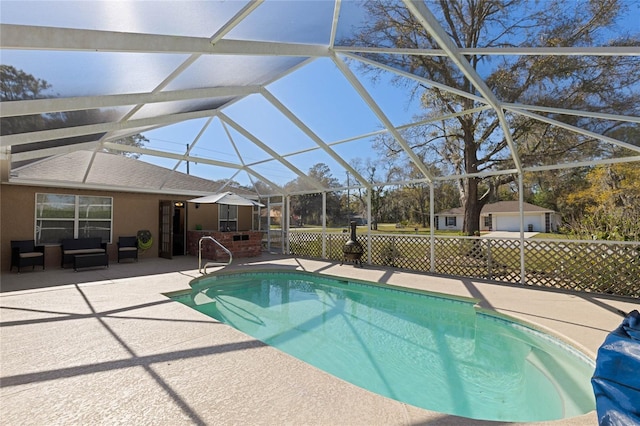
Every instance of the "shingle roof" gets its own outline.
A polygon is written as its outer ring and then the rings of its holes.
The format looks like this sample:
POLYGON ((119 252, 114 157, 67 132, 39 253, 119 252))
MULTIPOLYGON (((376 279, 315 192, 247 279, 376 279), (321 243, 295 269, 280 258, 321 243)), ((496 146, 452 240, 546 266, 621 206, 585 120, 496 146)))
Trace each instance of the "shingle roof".
POLYGON ((435 213, 438 215, 454 216, 463 215, 464 213, 464 209, 460 207, 455 207, 457 208, 454 208, 442 211, 435 213))
POLYGON ((42 180, 51 181, 57 181, 56 186, 66 183, 70 185, 82 183, 86 170, 90 170, 84 183, 89 186, 93 184, 100 187, 106 186, 121 190, 125 188, 135 188, 139 191, 145 189, 151 192, 173 190, 177 193, 199 193, 206 194, 228 190, 245 195, 256 195, 242 188, 230 187, 221 188, 222 183, 189 175, 131 158, 120 155, 102 152, 97 152, 90 168, 91 159, 94 153, 89 151, 77 151, 51 157, 12 170, 12 177, 20 179, 32 180, 39 180, 38 184, 42 185, 42 180))
MULTIPOLYGON (((519 212, 519 201, 501 201, 494 203, 485 205, 482 211, 483 214, 506 213, 515 213, 519 212)), ((554 212, 552 210, 524 202, 523 205, 523 212, 554 212)))

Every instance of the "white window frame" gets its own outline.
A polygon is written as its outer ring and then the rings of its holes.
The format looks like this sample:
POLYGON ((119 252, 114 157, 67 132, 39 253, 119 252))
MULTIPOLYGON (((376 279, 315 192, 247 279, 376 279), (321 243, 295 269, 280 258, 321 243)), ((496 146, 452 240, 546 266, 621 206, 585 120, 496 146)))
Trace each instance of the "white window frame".
POLYGON ((218 229, 223 232, 227 230, 223 223, 235 223, 235 227, 229 227, 231 231, 238 231, 238 206, 232 205, 218 204, 218 229), (229 215, 227 221, 227 208, 229 208, 229 215))
POLYGON ((109 222, 109 234, 108 241, 102 241, 111 244, 113 237, 113 197, 102 196, 66 194, 44 193, 35 193, 35 199, 34 226, 34 239, 37 244, 54 245, 59 244, 59 241, 49 241, 41 242, 41 230, 39 225, 39 221, 56 221, 73 222, 73 238, 80 238, 80 226, 81 222, 109 222), (74 217, 65 218, 45 217, 40 214, 43 210, 43 203, 39 203, 38 199, 40 195, 66 197, 73 197, 74 201, 74 217), (108 201, 109 211, 109 218, 98 218, 80 217, 81 203, 81 198, 100 198, 108 201))

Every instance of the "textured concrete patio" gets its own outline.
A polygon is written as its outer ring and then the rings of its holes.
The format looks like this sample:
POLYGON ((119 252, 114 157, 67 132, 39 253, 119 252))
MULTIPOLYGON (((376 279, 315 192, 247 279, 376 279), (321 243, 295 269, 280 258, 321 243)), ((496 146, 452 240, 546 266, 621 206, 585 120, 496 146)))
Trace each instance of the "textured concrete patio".
MULTIPOLYGON (((94 269, 77 272, 67 269, 2 274, 0 302, 1 314, 0 419, 3 425, 101 424, 154 425, 211 424, 284 425, 401 425, 494 424, 427 411, 370 393, 323 372, 167 298, 164 293, 187 289, 189 281, 200 276, 194 257, 179 257, 172 259, 142 259, 137 263, 112 264, 109 269, 94 269)), ((266 255, 256 259, 239 259, 229 268, 287 268, 374 281, 475 298, 482 306, 524 320, 567 340, 593 357, 608 332, 618 326, 625 312, 638 308, 637 300, 609 298, 484 282, 470 279, 437 277, 372 267, 358 268, 328 262, 266 255)), ((582 417, 549 423, 557 425, 598 424, 593 412, 582 417)))

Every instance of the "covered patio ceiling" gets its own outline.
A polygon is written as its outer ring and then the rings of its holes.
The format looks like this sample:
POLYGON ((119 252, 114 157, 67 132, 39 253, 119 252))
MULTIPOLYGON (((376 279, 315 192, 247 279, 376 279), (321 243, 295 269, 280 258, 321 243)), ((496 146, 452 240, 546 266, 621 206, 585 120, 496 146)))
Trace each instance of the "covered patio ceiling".
MULTIPOLYGON (((640 161, 640 142, 612 136, 592 123, 620 123, 637 129, 640 119, 638 108, 616 113, 603 105, 600 112, 527 103, 530 96, 506 100, 489 77, 510 61, 530 57, 626 57, 640 65, 640 47, 633 43, 606 44, 595 40, 593 46, 567 46, 530 42, 525 24, 520 34, 508 34, 510 44, 493 34, 483 33, 477 48, 461 48, 446 28, 440 2, 389 2, 414 19, 437 46, 419 48, 370 43, 358 43, 358 36, 371 20, 364 3, 335 1, 159 2, 3 1, 0 6, 0 62, 46 81, 51 87, 32 99, 6 100, 1 104, 1 119, 22 120, 13 130, 3 129, 1 139, 2 157, 16 167, 27 163, 80 150, 96 153, 124 151, 138 154, 140 160, 213 180, 231 180, 249 188, 260 182, 260 195, 285 195, 336 190, 308 173, 316 163, 326 164, 332 175, 345 183, 337 189, 404 183, 378 177, 370 178, 360 166, 380 152, 380 138, 391 138, 420 174, 410 181, 432 183, 445 179, 524 173, 606 163, 640 161), (498 137, 505 140, 504 149, 488 154, 504 159, 503 166, 486 168, 475 173, 445 167, 435 174, 433 165, 442 163, 436 148, 428 158, 418 152, 408 135, 421 128, 426 136, 457 116, 487 113, 498 122, 498 137), (514 136, 513 122, 523 117, 613 147, 604 156, 601 150, 585 158, 566 157, 547 162, 526 160, 514 136), (445 79, 430 79, 412 69, 395 67, 382 59, 392 57, 439 56, 470 84, 466 92, 445 79), (426 111, 419 101, 435 91, 471 101, 444 112, 426 111), (149 141, 142 147, 124 146, 117 141, 139 133, 149 141), (45 127, 36 117, 53 117, 63 113, 67 118, 45 127), (484 66, 472 66, 472 58, 483 58, 484 66), (294 180, 304 183, 292 189, 286 184, 294 180)), ((15 172, 9 179, 14 183, 52 185, 50 180, 23 179, 15 172)), ((636 27, 619 25, 620 39, 636 27)), ((638 13, 637 5, 630 1, 630 13, 638 13)), ((627 90, 638 93, 637 81, 627 90)), ((93 161, 82 166, 89 174, 93 161)), ((72 185, 92 187, 81 180, 72 185)))

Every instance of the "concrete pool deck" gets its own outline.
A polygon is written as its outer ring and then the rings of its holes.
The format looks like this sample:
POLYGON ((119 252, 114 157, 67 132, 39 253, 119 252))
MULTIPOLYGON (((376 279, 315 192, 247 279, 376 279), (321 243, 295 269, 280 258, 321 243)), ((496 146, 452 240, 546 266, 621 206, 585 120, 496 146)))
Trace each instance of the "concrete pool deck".
MULTIPOLYGON (((209 425, 449 425, 504 424, 471 420, 416 408, 369 392, 334 377, 167 298, 164 294, 187 289, 189 281, 200 276, 195 257, 182 256, 172 259, 142 259, 137 263, 114 263, 107 269, 94 269, 75 272, 68 268, 0 275, 0 420, 3 425, 83 424, 172 425, 194 424, 209 425)), ((259 258, 239 259, 226 269, 283 268, 374 281, 478 299, 481 306, 524 320, 559 335, 595 358, 596 351, 608 333, 620 324, 624 313, 638 308, 638 300, 554 291, 461 278, 439 277, 368 266, 361 268, 316 260, 265 255, 259 258)), ((537 424, 562 425, 598 424, 593 412, 577 418, 537 424)))

